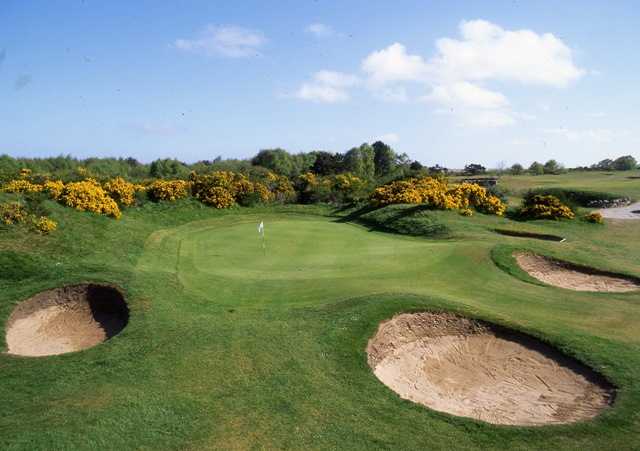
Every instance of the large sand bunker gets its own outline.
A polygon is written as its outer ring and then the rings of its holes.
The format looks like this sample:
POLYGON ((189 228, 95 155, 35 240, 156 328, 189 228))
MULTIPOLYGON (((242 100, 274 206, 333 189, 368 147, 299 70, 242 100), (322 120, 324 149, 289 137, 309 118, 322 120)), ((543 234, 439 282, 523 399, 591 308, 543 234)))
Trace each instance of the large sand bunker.
POLYGON ((378 378, 401 397, 442 412, 476 419, 495 424, 520 425, 537 425, 570 423, 594 417, 614 400, 614 388, 600 376, 585 366, 533 338, 484 323, 444 313, 417 313, 399 315, 381 324, 375 336, 369 340, 367 351, 369 364, 378 378))
POLYGON ((547 284, 569 289, 580 291, 611 292, 626 292, 640 289, 640 280, 627 276, 619 275, 558 260, 528 252, 516 252, 514 256, 519 266, 531 276, 547 284))
POLYGON ((54 289, 42 292, 20 303, 13 311, 7 323, 6 332, 6 340, 9 353, 24 356, 40 356, 60 354, 85 349, 96 345, 119 333, 127 325, 129 314, 127 305, 120 291, 111 286, 92 284, 81 284, 54 289))

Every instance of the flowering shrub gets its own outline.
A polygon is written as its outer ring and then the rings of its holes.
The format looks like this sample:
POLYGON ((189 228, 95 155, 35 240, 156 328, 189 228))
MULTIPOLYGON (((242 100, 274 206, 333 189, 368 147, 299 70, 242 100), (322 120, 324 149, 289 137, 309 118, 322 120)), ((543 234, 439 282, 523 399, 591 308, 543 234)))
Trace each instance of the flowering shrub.
POLYGON ((273 192, 272 193, 265 184, 261 182, 254 182, 254 191, 261 203, 267 203, 275 201, 276 196, 273 192))
POLYGON ((126 181, 121 177, 117 177, 108 181, 104 184, 104 188, 108 195, 121 205, 128 206, 132 205, 135 200, 135 192, 136 192, 134 184, 126 181))
POLYGON ((9 225, 23 222, 28 219, 28 215, 26 210, 22 204, 15 202, 6 203, 0 204, 0 221, 6 225, 9 225))
POLYGON ((604 219, 603 217, 600 213, 596 212, 592 212, 584 216, 584 220, 588 222, 598 224, 602 224, 604 223, 604 219))
POLYGON ((464 183, 449 187, 445 179, 426 177, 424 178, 395 181, 386 185, 376 188, 369 198, 374 205, 384 205, 404 203, 415 204, 424 204, 436 209, 455 210, 462 210, 464 215, 469 216, 468 210, 472 207, 479 211, 502 216, 507 208, 499 198, 491 194, 484 188, 476 184, 464 183))
POLYGON ((280 202, 288 202, 294 200, 296 195, 293 184, 291 182, 287 177, 276 174, 272 172, 268 172, 264 183, 273 195, 273 200, 280 202))
POLYGON ((473 215, 473 211, 471 209, 467 208, 460 210, 460 215, 469 217, 473 215))
POLYGON ((32 183, 28 180, 24 179, 16 179, 10 181, 3 187, 2 191, 13 193, 24 193, 39 192, 43 189, 42 185, 32 183))
POLYGON ((65 185, 60 179, 55 181, 46 181, 43 185, 43 191, 47 193, 53 200, 58 200, 62 194, 65 185))
POLYGON ((55 221, 43 216, 34 221, 34 226, 36 230, 43 234, 47 234, 57 229, 57 224, 55 221))
POLYGON ((110 216, 118 219, 122 216, 117 204, 94 179, 87 179, 83 181, 68 183, 64 188, 59 200, 64 204, 81 211, 89 211, 110 216))
POLYGON ((28 177, 30 176, 32 172, 31 169, 26 168, 22 168, 21 170, 20 168, 20 176, 24 178, 28 177))
POLYGON ((182 180, 156 180, 146 189, 152 199, 158 201, 162 200, 165 201, 173 201, 187 197, 188 195, 190 185, 189 182, 182 180))
POLYGON ((561 203, 559 199, 554 196, 548 195, 533 195, 525 198, 520 214, 522 217, 530 219, 553 219, 555 220, 563 218, 572 219, 576 216, 569 207, 561 203))

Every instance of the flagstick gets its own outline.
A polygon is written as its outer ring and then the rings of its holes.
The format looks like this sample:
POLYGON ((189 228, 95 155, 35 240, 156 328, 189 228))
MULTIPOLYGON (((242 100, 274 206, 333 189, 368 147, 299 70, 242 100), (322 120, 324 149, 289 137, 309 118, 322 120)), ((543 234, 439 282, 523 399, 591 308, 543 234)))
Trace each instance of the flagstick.
POLYGON ((262 235, 262 241, 263 255, 266 256, 266 248, 265 237, 264 230, 263 228, 262 235))

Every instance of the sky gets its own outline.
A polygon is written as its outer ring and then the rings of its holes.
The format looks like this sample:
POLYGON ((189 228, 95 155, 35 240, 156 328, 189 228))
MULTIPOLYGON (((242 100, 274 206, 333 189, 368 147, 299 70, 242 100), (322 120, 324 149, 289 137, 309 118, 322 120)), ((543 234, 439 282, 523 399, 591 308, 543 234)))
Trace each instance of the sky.
POLYGON ((195 1, 1 0, 0 5, 0 152, 15 156, 131 156, 145 162, 168 157, 188 162, 217 158, 248 158, 265 148, 281 147, 291 152, 318 150, 343 152, 362 143, 381 140, 423 164, 458 168, 472 162, 491 167, 555 159, 568 166, 589 165, 603 159, 630 154, 640 159, 640 90, 637 82, 640 71, 640 11, 635 1, 544 1, 379 1, 369 0, 195 1))

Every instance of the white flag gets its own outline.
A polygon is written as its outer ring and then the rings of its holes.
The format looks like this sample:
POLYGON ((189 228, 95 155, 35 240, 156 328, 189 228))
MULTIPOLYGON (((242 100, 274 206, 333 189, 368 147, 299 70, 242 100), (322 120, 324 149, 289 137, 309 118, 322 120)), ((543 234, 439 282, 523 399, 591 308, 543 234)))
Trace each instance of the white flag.
POLYGON ((264 225, 262 220, 261 222, 258 226, 258 233, 264 235, 264 225))

